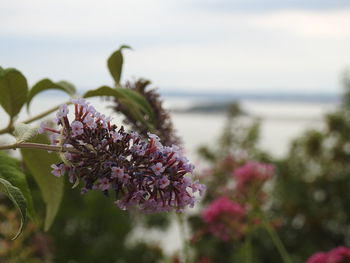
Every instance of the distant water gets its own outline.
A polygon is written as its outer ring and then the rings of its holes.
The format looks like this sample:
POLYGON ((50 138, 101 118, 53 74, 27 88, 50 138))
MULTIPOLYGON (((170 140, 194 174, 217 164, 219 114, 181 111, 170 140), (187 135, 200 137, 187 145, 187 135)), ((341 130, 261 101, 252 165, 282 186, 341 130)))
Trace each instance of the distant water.
MULTIPOLYGON (((335 110, 337 106, 337 102, 314 102, 310 103, 306 102, 263 100, 243 100, 240 102, 242 108, 249 116, 261 119, 261 126, 260 147, 277 157, 282 157, 287 151, 291 140, 302 134, 306 130, 312 128, 322 128, 322 118, 325 113, 335 110)), ((185 141, 185 145, 194 159, 196 150, 201 144, 208 144, 214 146, 224 127, 226 119, 226 114, 222 113, 213 114, 189 113, 174 113, 173 118, 176 128, 185 141)), ((203 101, 196 101, 189 99, 173 98, 166 101, 167 108, 188 107, 196 103, 203 103, 203 101)))
POLYGON ((202 100, 221 101, 246 100, 265 101, 269 100, 276 101, 280 101, 309 102, 338 102, 341 98, 340 94, 336 93, 317 93, 319 94, 311 93, 302 93, 282 92, 259 92, 258 91, 252 92, 244 92, 240 91, 230 92, 219 91, 215 89, 212 89, 216 91, 203 91, 199 92, 183 91, 170 90, 166 91, 160 91, 163 97, 182 98, 198 99, 202 100))
MULTIPOLYGON (((296 102, 295 100, 289 101, 245 99, 240 101, 243 109, 250 116, 262 119, 260 146, 269 152, 274 156, 281 157, 287 152, 290 141, 298 136, 307 129, 312 128, 322 128, 322 116, 326 113, 336 108, 337 102, 332 100, 326 101, 296 102)), ((214 146, 223 129, 226 119, 226 113, 220 113, 204 114, 199 112, 195 113, 174 113, 173 111, 172 116, 176 130, 183 139, 188 154, 193 161, 197 160, 196 149, 201 145, 206 144, 214 146)), ((30 115, 33 116, 41 112, 54 106, 65 102, 67 98, 59 94, 54 96, 49 95, 39 96, 33 100, 31 108, 30 115)), ((169 109, 183 109, 188 108, 196 104, 206 102, 208 98, 186 98, 178 96, 164 98, 165 107, 169 109)), ((94 104, 99 111, 104 112, 113 117, 116 123, 121 122, 121 116, 118 116, 109 109, 106 110, 107 103, 98 98, 92 98, 88 100, 94 104)), ((8 121, 5 113, 0 108, 0 128, 5 127, 8 121)), ((19 121, 28 118, 27 112, 23 109, 19 116, 19 121)))

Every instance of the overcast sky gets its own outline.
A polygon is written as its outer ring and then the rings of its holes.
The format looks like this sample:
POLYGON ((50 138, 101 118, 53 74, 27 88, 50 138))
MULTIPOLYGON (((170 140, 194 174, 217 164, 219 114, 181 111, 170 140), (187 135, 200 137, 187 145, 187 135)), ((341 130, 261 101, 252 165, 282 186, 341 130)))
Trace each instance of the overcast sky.
POLYGON ((0 65, 4 67, 16 67, 24 73, 32 84, 42 78, 49 77, 55 80, 67 79, 77 85, 80 89, 97 87, 112 82, 106 68, 106 59, 120 44, 127 44, 133 47, 133 51, 125 51, 124 79, 135 77, 146 77, 163 90, 173 90, 177 89, 195 91, 207 90, 259 92, 268 91, 286 92, 333 93, 340 91, 340 74, 350 63, 350 1, 326 0, 328 1, 296 0, 292 1, 274 0, 212 0, 129 0, 125 1, 107 0, 62 0, 58 1, 42 0, 14 0, 8 1, 0 0, 0 65))

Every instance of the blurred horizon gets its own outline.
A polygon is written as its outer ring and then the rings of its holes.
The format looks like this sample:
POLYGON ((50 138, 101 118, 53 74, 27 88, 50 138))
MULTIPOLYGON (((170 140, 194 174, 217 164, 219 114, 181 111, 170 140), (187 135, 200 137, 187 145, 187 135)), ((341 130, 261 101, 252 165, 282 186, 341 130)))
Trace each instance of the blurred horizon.
MULTIPOLYGON (((247 91, 240 90, 232 91, 218 90, 214 89, 210 90, 170 89, 164 89, 152 85, 152 88, 156 89, 166 102, 167 98, 174 99, 179 98, 192 100, 220 102, 233 102, 243 100, 251 100, 262 101, 266 100, 277 101, 306 102, 310 103, 315 102, 322 102, 337 103, 341 102, 343 91, 335 92, 298 92, 265 90, 247 91)), ((50 90, 43 92, 42 96, 55 97, 66 97, 61 91, 50 90)), ((86 90, 93 89, 95 87, 86 88, 88 87, 80 88, 78 86, 78 94, 83 94, 86 90)))

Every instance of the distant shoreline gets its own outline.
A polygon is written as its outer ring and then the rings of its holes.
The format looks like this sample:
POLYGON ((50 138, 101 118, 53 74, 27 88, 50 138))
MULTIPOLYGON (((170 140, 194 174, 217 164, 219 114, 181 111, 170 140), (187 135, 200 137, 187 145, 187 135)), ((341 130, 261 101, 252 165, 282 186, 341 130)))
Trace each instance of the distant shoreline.
POLYGON ((327 102, 336 103, 341 101, 341 94, 299 94, 297 93, 293 94, 271 93, 230 93, 198 92, 169 92, 165 91, 160 94, 165 98, 188 98, 201 100, 205 100, 226 101, 226 102, 233 101, 246 100, 269 101, 279 101, 302 102, 327 102))
MULTIPOLYGON (((284 102, 303 102, 312 103, 314 102, 319 103, 319 102, 323 103, 327 102, 332 103, 339 103, 341 100, 341 94, 314 94, 288 93, 258 92, 254 93, 234 92, 214 92, 202 91, 204 92, 168 91, 159 89, 159 91, 162 96, 164 100, 171 99, 188 99, 200 101, 211 101, 216 103, 221 102, 225 103, 243 100, 265 101, 284 102)), ((63 97, 66 96, 63 92, 51 90, 43 93, 42 96, 46 96, 50 97, 55 96, 63 97)), ((87 90, 79 90, 79 94, 84 94, 87 90)))

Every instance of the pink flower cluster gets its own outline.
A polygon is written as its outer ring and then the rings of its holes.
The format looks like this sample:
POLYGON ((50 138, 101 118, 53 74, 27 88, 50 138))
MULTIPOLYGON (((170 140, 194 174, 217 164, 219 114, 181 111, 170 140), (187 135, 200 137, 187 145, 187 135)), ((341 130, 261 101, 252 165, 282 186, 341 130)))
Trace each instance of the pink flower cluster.
POLYGON ((229 198, 225 197, 220 197, 214 201, 203 211, 202 216, 203 220, 209 225, 209 231, 214 235, 224 241, 227 241, 233 238, 238 238, 242 236, 244 229, 244 222, 246 214, 246 209, 239 204, 230 200, 229 198))
POLYGON ((244 165, 234 170, 233 175, 236 179, 236 190, 240 192, 246 192, 252 188, 261 186, 264 182, 271 178, 274 172, 274 166, 269 164, 262 163, 256 162, 249 162, 244 165))
POLYGON ((333 249, 327 252, 318 252, 311 256, 307 261, 307 263, 349 263, 350 261, 350 249, 346 247, 341 246, 333 249))
POLYGON ((53 143, 73 150, 66 153, 64 162, 52 165, 54 175, 59 176, 67 174, 71 183, 83 183, 82 194, 93 189, 99 190, 108 196, 112 190, 116 197, 116 203, 121 209, 125 210, 132 206, 138 206, 142 211, 149 212, 171 211, 172 210, 181 211, 188 206, 193 207, 195 203, 194 193, 198 192, 202 195, 206 187, 197 181, 192 181, 191 177, 194 167, 182 154, 179 148, 174 145, 170 147, 163 146, 158 136, 148 133, 148 140, 142 140, 136 132, 127 133, 122 126, 118 130, 116 125, 111 124, 110 119, 99 113, 83 99, 72 100, 75 110, 74 119, 71 123, 68 118, 68 109, 66 105, 62 106, 57 113, 57 123, 63 129, 57 130, 42 126, 39 131, 49 131, 57 135, 52 138, 53 143))

